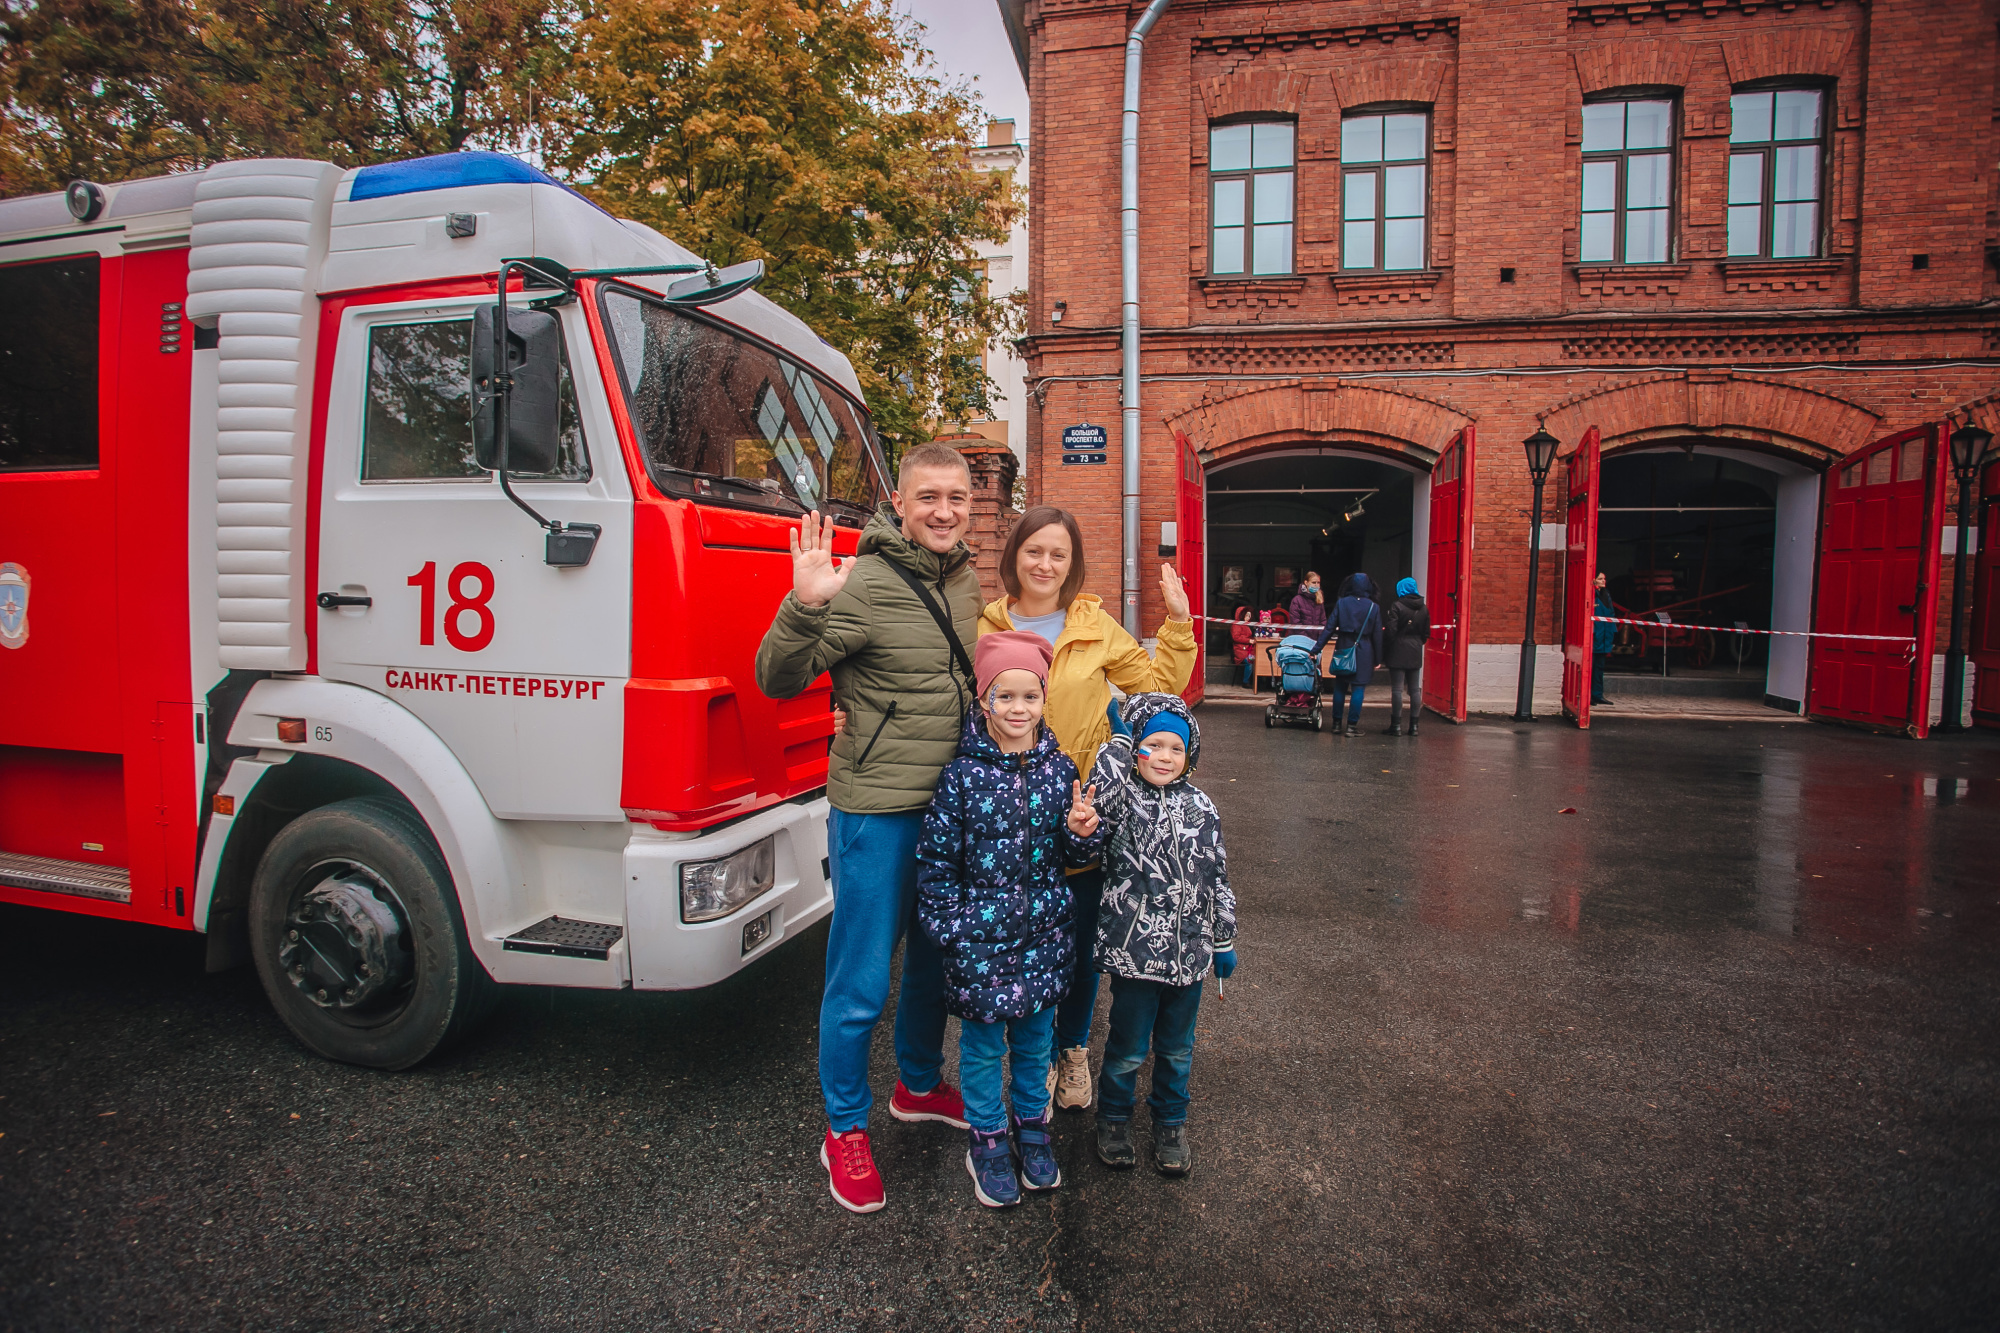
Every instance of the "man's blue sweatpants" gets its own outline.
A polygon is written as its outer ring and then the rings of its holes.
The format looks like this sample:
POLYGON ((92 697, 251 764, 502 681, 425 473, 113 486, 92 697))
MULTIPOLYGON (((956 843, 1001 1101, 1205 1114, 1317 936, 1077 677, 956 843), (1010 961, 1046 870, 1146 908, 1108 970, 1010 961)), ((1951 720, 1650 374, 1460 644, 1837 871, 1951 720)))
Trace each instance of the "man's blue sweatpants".
POLYGON ((895 1045, 901 1080, 913 1093, 935 1089, 942 1076, 945 1021, 942 956, 915 921, 918 864, 916 856, 925 810, 888 814, 854 814, 831 810, 827 838, 834 897, 820 1019, 820 1074, 830 1127, 835 1134, 866 1127, 873 1099, 868 1077, 872 1033, 887 1003, 893 954, 899 939, 908 938, 895 1020, 895 1045))

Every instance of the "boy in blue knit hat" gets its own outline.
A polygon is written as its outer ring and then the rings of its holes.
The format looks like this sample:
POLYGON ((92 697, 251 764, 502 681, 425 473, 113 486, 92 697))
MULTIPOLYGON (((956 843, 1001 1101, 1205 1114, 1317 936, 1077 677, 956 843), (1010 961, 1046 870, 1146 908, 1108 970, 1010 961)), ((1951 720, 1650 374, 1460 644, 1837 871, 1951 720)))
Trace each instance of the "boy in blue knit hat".
POLYGON ((1137 1072, 1150 1050, 1155 1062, 1150 1095, 1155 1165, 1168 1176, 1184 1176, 1192 1169, 1186 1129, 1195 1027, 1203 983, 1212 963, 1220 978, 1234 972, 1235 903, 1228 881, 1218 813, 1209 798, 1187 780, 1199 758, 1199 729, 1184 702, 1176 695, 1144 692, 1110 705, 1114 737, 1098 750, 1091 777, 1105 844, 1106 882, 1096 935, 1096 966, 1111 977, 1111 1015, 1099 1090, 1095 1151, 1112 1168, 1130 1167, 1137 1161, 1128 1126, 1135 1107, 1137 1072))

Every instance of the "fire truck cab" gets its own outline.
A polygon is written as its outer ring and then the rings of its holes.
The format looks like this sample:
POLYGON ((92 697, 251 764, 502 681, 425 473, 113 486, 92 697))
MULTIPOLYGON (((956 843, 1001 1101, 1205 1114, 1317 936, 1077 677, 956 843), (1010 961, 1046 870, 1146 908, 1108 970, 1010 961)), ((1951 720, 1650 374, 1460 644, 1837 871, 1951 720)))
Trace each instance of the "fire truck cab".
POLYGON ((791 701, 764 698, 752 682, 752 655, 791 577, 786 534, 808 507, 831 513, 852 541, 888 488, 852 367, 801 322, 644 225, 618 219, 516 158, 465 152, 356 169, 268 159, 0 204, 0 900, 206 932, 211 968, 251 961, 292 1032, 325 1057, 391 1069, 410 1066, 476 1021, 498 983, 670 989, 709 985, 738 971, 828 913, 824 785, 832 702, 826 681, 791 701), (511 375, 513 423, 496 437, 498 375, 511 375), (514 441, 505 479, 492 457, 501 439, 514 441))

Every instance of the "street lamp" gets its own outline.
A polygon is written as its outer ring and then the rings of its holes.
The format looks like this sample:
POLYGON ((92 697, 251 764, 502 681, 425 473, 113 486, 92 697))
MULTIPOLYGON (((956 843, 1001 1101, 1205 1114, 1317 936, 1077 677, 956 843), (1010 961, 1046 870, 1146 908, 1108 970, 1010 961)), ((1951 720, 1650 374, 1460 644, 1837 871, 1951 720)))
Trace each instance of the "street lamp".
POLYGON ((1940 731, 1964 731, 1962 716, 1965 661, 1964 621, 1969 555, 1969 532, 1974 494, 1978 475, 1993 437, 1991 432, 1969 422, 1950 436, 1951 462, 1959 487, 1957 541, 1954 573, 1953 616, 1944 674, 1943 691, 1944 714, 1940 731))
POLYGON ((1530 561, 1526 620, 1520 660, 1515 721, 1533 721, 1533 712, 1535 629, 1537 609, 1539 563, 1544 487, 1561 442, 1539 425, 1536 432, 1522 441, 1534 486, 1533 514, 1530 535, 1530 561))

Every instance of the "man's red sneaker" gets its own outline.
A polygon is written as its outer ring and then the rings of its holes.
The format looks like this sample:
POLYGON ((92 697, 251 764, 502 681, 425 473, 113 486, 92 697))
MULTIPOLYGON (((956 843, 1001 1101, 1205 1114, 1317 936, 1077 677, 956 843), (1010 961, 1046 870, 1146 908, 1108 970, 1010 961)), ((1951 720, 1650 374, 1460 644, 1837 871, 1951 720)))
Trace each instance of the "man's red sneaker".
POLYGON ((830 1193, 839 1205, 854 1213, 869 1213, 883 1208, 886 1202, 883 1182, 873 1162, 867 1130, 859 1129, 836 1135, 829 1128, 821 1146, 820 1161, 829 1171, 830 1193))
POLYGON ((962 1097, 949 1083, 941 1081, 936 1088, 925 1094, 913 1094, 899 1079, 890 1099, 889 1109, 893 1117, 904 1122, 940 1122, 962 1129, 969 1129, 962 1097))

